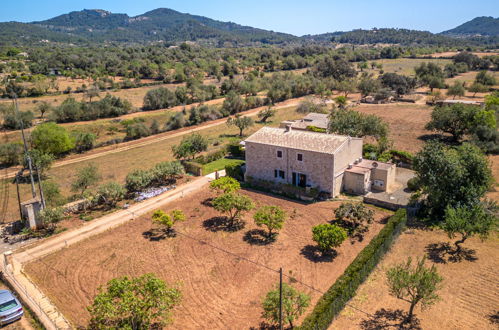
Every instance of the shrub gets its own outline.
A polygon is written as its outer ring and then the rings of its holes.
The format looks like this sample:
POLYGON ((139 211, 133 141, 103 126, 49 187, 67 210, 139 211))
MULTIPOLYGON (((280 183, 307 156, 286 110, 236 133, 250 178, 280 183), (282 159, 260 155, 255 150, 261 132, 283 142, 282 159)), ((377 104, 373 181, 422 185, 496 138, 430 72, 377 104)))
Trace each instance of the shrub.
POLYGON ((263 226, 267 227, 268 233, 268 238, 272 238, 275 233, 273 232, 278 230, 282 229, 284 223, 286 219, 286 214, 282 208, 275 206, 262 206, 254 215, 254 220, 256 225, 260 227, 263 226))
POLYGON ((405 209, 400 209, 390 218, 385 226, 357 256, 344 272, 321 298, 317 303, 310 315, 308 315, 299 328, 302 329, 328 329, 332 321, 341 311, 345 305, 355 294, 358 287, 367 277, 375 267, 386 251, 390 248, 391 244, 404 227, 407 219, 405 209))
POLYGON ((312 227, 313 239, 318 245, 319 250, 324 254, 330 253, 333 248, 340 246, 343 241, 347 238, 347 232, 342 228, 336 225, 328 224, 322 224, 312 227))
POLYGON ((226 165, 225 169, 226 173, 226 175, 231 177, 239 181, 243 181, 244 180, 242 168, 243 165, 241 164, 236 164, 232 165, 226 165))
POLYGON ((160 185, 169 183, 174 182, 176 178, 184 174, 184 168, 179 161, 172 161, 170 162, 161 162, 155 165, 152 171, 153 179, 156 183, 160 185))
POLYGON ((145 124, 141 123, 136 123, 130 125, 126 127, 126 135, 125 140, 133 140, 152 135, 150 130, 145 124))
POLYGON ((88 132, 76 131, 71 134, 73 138, 75 146, 75 151, 79 153, 81 153, 92 149, 94 146, 97 137, 95 134, 88 132))
POLYGON ((151 185, 153 181, 153 175, 151 171, 143 170, 134 170, 126 176, 125 183, 125 187, 129 193, 142 191, 151 185))
POLYGON ((99 202, 109 206, 109 207, 113 207, 120 201, 125 197, 126 190, 123 186, 116 182, 113 181, 100 185, 97 190, 97 197, 99 202))
POLYGON ((19 112, 19 116, 16 112, 10 112, 4 115, 4 120, 3 127, 7 129, 15 129, 28 128, 32 126, 32 123, 34 118, 34 114, 30 111, 26 111, 22 112, 19 112))
POLYGON ((65 128, 54 123, 46 123, 39 125, 32 131, 31 136, 32 142, 35 148, 44 153, 48 153, 57 156, 67 152, 74 148, 74 144, 65 128))
POLYGON ((4 166, 10 166, 22 164, 23 160, 23 155, 24 151, 22 143, 13 142, 15 143, 6 143, 0 145, 0 164, 4 166))
POLYGON ((419 178, 417 177, 413 177, 407 181, 407 185, 410 190, 413 191, 418 191, 421 187, 421 183, 419 178))
POLYGON ((64 216, 64 211, 60 208, 46 208, 41 211, 40 210, 39 217, 40 219, 44 225, 48 230, 54 230, 57 223, 63 220, 64 216))

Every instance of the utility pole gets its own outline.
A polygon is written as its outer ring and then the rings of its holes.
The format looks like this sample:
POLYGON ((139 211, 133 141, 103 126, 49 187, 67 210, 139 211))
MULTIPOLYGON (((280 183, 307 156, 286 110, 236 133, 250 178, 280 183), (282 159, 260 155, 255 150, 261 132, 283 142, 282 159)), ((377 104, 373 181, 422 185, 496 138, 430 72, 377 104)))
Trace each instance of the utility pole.
POLYGON ((280 294, 279 301, 279 329, 282 330, 283 330, 283 307, 282 309, 283 304, 283 300, 282 283, 282 266, 279 271, 280 280, 279 281, 279 290, 280 294))
POLYGON ((36 191, 34 182, 32 165, 31 158, 29 154, 25 136, 24 131, 24 127, 20 114, 17 101, 17 97, 18 96, 14 95, 14 100, 16 112, 18 118, 22 136, 25 155, 27 161, 31 184, 32 197, 36 199, 36 191))

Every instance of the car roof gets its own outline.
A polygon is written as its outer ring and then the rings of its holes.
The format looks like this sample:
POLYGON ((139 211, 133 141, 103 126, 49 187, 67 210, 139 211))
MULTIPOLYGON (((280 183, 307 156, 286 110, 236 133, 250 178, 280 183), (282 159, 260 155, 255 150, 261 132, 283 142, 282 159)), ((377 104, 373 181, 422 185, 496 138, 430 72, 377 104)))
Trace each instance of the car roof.
POLYGON ((0 290, 0 304, 10 301, 14 299, 16 299, 15 298, 11 292, 7 290, 0 290))

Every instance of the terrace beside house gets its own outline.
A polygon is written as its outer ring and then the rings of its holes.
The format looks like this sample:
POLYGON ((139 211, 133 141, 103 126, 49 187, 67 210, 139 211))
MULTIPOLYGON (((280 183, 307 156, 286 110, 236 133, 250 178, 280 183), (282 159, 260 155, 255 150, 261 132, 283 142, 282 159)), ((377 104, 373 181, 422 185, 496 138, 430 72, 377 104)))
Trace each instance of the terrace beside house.
POLYGON ((382 191, 390 191, 395 175, 395 164, 368 161, 362 159, 362 151, 363 139, 331 134, 324 134, 297 129, 293 129, 293 125, 288 125, 284 128, 276 128, 264 127, 245 140, 246 158, 246 165, 245 180, 251 182, 260 181, 291 185, 310 189, 314 188, 333 197, 344 191, 360 194, 364 194, 372 189, 382 191))

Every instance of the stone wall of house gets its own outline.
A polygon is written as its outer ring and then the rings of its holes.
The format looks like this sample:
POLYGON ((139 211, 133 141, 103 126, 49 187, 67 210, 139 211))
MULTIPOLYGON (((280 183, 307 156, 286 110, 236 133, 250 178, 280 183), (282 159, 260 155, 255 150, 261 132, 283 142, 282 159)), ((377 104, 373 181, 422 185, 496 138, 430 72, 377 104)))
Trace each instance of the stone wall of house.
POLYGON ((353 164, 355 160, 362 158, 363 140, 358 138, 350 138, 346 141, 345 141, 335 154, 335 165, 334 163, 335 170, 335 174, 338 175, 343 172, 347 169, 349 165, 353 164))
POLYGON ((246 142, 246 169, 245 176, 254 178, 255 179, 292 184, 292 172, 301 173, 307 175, 307 185, 322 191, 333 193, 334 189, 334 156, 330 154, 279 147, 250 142, 246 142), (280 170, 285 172, 285 178, 275 178, 274 170, 280 170), (277 157, 277 151, 282 151, 282 158, 277 157), (298 161, 298 154, 302 154, 302 161, 298 161))

